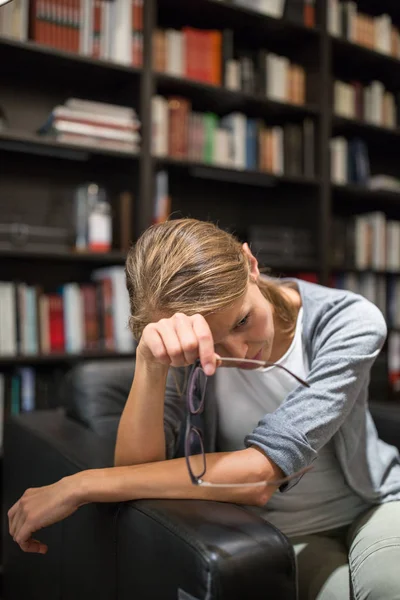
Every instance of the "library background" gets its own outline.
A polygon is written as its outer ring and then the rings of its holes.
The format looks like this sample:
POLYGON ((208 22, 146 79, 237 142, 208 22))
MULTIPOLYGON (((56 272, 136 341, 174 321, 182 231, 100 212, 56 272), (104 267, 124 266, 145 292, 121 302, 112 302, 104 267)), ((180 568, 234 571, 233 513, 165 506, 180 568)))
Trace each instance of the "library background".
POLYGON ((400 392, 400 246, 400 180, 397 175, 400 146, 400 7, 398 0, 186 0, 13 0, 0 8, 0 443, 5 419, 14 414, 58 407, 60 383, 68 370, 81 361, 134 356, 135 347, 126 325, 129 307, 123 274, 126 251, 148 225, 165 219, 187 216, 213 221, 248 242, 262 266, 270 267, 273 274, 293 276, 361 293, 381 308, 388 325, 388 339, 372 371, 371 396, 377 401, 397 402, 400 392))

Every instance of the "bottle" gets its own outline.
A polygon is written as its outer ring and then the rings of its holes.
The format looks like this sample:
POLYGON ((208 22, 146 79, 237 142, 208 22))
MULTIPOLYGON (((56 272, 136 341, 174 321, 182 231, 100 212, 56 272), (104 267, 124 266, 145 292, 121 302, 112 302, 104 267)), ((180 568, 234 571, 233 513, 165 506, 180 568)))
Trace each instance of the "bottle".
POLYGON ((89 204, 90 208, 88 218, 88 249, 93 252, 107 252, 111 250, 112 244, 112 225, 111 208, 110 204, 106 199, 105 191, 96 184, 90 184, 88 190, 91 201, 89 204))

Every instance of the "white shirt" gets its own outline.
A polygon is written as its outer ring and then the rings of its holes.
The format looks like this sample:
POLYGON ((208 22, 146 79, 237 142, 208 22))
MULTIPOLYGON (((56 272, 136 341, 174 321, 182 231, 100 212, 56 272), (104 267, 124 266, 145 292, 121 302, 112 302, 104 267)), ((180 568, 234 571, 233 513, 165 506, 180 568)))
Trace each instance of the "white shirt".
MULTIPOLYGON (((285 493, 276 492, 265 507, 253 509, 289 536, 314 533, 346 525, 352 522, 368 505, 350 489, 345 481, 335 454, 333 443, 329 441, 320 451, 311 471, 305 474, 298 484, 285 493)), ((215 388, 218 411, 218 450, 223 451, 233 451, 245 448, 244 443, 245 436, 254 429, 265 414, 273 412, 293 389, 299 385, 297 381, 283 370, 275 367, 269 367, 259 371, 225 368, 218 369, 216 374, 215 388)), ((302 333, 303 310, 300 307, 294 337, 288 350, 278 362, 305 380, 310 369, 303 346, 302 333)))

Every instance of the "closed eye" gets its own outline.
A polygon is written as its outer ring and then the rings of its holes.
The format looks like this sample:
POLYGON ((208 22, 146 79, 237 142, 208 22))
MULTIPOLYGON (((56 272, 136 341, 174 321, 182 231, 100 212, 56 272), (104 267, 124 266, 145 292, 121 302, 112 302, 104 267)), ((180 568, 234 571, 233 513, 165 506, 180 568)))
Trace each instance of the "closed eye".
POLYGON ((249 313, 240 321, 239 321, 235 327, 235 329, 237 329, 241 328, 247 324, 248 324, 250 317, 250 313, 249 313))

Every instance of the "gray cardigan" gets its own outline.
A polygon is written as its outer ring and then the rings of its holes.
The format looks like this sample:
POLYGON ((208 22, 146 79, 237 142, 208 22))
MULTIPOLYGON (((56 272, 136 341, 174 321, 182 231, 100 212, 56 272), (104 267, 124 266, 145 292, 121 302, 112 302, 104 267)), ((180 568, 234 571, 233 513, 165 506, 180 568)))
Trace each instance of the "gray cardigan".
MULTIPOLYGON (((307 380, 311 388, 296 387, 275 411, 264 416, 253 431, 245 437, 245 447, 257 446, 288 475, 309 465, 316 459, 318 452, 331 438, 334 442, 337 456, 348 485, 360 496, 371 504, 400 499, 400 458, 398 450, 379 439, 368 406, 368 388, 371 366, 379 353, 386 338, 387 328, 382 314, 376 306, 361 296, 348 291, 333 289, 295 279, 284 280, 296 283, 302 299, 303 311, 303 344, 309 360, 310 370, 307 380)), ((177 392, 176 378, 181 390, 187 375, 187 369, 174 369, 175 377, 168 376, 164 415, 167 454, 168 458, 176 456, 181 432, 186 413, 185 398, 177 392)), ((213 400, 213 377, 208 379, 204 416, 204 440, 206 452, 217 451, 217 417, 216 404, 213 400)), ((298 483, 296 478, 280 490, 286 491, 298 483)))

